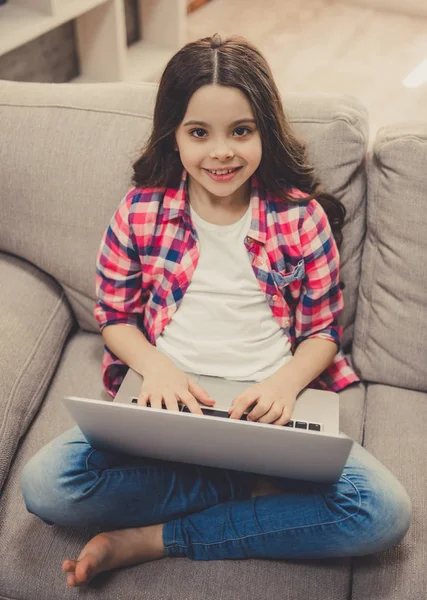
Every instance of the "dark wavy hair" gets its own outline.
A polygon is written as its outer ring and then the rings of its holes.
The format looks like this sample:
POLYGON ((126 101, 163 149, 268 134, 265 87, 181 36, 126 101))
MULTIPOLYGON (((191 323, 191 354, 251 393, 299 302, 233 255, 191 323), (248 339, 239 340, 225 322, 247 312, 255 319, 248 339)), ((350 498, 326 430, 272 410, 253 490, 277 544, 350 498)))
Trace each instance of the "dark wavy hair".
POLYGON ((255 174, 264 188, 283 201, 299 204, 314 198, 321 204, 327 215, 335 241, 339 249, 343 240, 342 229, 346 213, 345 206, 334 196, 324 191, 314 174, 314 168, 307 161, 305 145, 297 139, 284 112, 280 95, 268 63, 259 50, 244 37, 235 35, 223 40, 216 34, 187 44, 170 59, 161 76, 155 105, 152 131, 140 157, 133 165, 134 175, 131 182, 137 187, 178 187, 183 167, 179 155, 175 150, 175 131, 184 118, 190 98, 201 86, 213 84, 234 87, 244 92, 251 105, 262 142, 262 159, 255 174), (294 187, 310 195, 303 198, 293 198, 288 190, 294 187))

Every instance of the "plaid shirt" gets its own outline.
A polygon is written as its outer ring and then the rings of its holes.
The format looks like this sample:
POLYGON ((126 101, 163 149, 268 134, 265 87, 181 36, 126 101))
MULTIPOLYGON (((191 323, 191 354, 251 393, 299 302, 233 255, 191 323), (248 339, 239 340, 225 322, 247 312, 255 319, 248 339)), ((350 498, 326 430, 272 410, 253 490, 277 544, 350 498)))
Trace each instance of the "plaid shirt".
MULTIPOLYGON (((315 199, 297 205, 281 201, 262 188, 255 174, 251 180, 252 221, 244 242, 255 275, 273 314, 285 334, 289 336, 293 355, 300 342, 308 338, 322 338, 337 343, 338 351, 329 367, 307 387, 316 389, 338 391, 360 380, 341 351, 342 327, 337 322, 344 305, 342 292, 339 286, 339 254, 326 213, 315 199)), ((101 330, 107 325, 122 323, 136 326, 153 345, 177 310, 194 274, 198 258, 197 233, 192 223, 187 197, 187 172, 184 168, 179 188, 131 188, 120 203, 103 235, 97 258, 96 271, 96 304, 94 313, 101 330)), ((102 368, 104 386, 114 397, 129 367, 124 363, 105 346, 102 368)), ((296 188, 291 188, 292 196, 302 198, 308 196, 296 188)))

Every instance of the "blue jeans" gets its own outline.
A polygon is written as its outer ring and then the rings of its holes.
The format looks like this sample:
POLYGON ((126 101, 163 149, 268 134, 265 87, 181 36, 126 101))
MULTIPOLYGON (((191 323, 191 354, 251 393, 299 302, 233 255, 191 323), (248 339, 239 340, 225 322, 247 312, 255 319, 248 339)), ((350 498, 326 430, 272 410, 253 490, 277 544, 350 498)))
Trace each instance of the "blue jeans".
POLYGON ((105 531, 163 523, 163 540, 167 556, 183 556, 198 560, 261 558, 292 559, 319 558, 364 555, 383 550, 399 543, 407 532, 411 519, 411 502, 404 488, 389 470, 359 444, 355 443, 339 481, 333 484, 318 484, 283 478, 274 478, 282 493, 250 498, 256 475, 252 473, 137 457, 93 449, 77 426, 57 437, 37 452, 24 467, 21 478, 21 487, 27 510, 47 523, 65 526, 100 526, 105 531))

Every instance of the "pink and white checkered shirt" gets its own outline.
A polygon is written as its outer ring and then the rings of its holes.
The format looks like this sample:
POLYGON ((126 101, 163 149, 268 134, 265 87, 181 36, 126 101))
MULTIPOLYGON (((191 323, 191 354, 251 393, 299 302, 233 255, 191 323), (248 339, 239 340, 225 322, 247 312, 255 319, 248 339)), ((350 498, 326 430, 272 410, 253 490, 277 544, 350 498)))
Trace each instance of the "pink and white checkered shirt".
MULTIPOLYGON (((309 388, 338 391, 360 380, 341 351, 342 326, 337 322, 344 306, 343 295, 339 285, 339 254, 325 210, 315 199, 299 204, 285 203, 261 187, 255 174, 251 179, 252 221, 244 242, 256 278, 274 317, 289 337, 293 355, 300 342, 308 338, 322 338, 337 343, 338 351, 331 365, 310 384, 309 388)), ((197 233, 192 223, 187 196, 188 175, 184 168, 178 188, 131 188, 119 205, 102 237, 96 263, 96 304, 94 313, 101 330, 107 325, 124 323, 136 326, 153 345, 177 310, 194 274, 198 258, 197 233)), ((129 367, 124 363, 105 346, 102 368, 104 386, 114 397, 129 367)), ((295 188, 290 188, 293 197, 304 198, 306 194, 295 188)))

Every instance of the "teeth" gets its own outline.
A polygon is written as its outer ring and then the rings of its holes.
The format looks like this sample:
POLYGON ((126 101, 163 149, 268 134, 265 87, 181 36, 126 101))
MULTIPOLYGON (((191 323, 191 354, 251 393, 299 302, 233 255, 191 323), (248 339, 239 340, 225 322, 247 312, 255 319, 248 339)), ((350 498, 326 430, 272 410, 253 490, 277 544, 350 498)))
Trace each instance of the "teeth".
POLYGON ((214 174, 218 174, 218 175, 230 173, 236 170, 237 169, 231 169, 227 170, 210 170, 208 171, 214 174))

